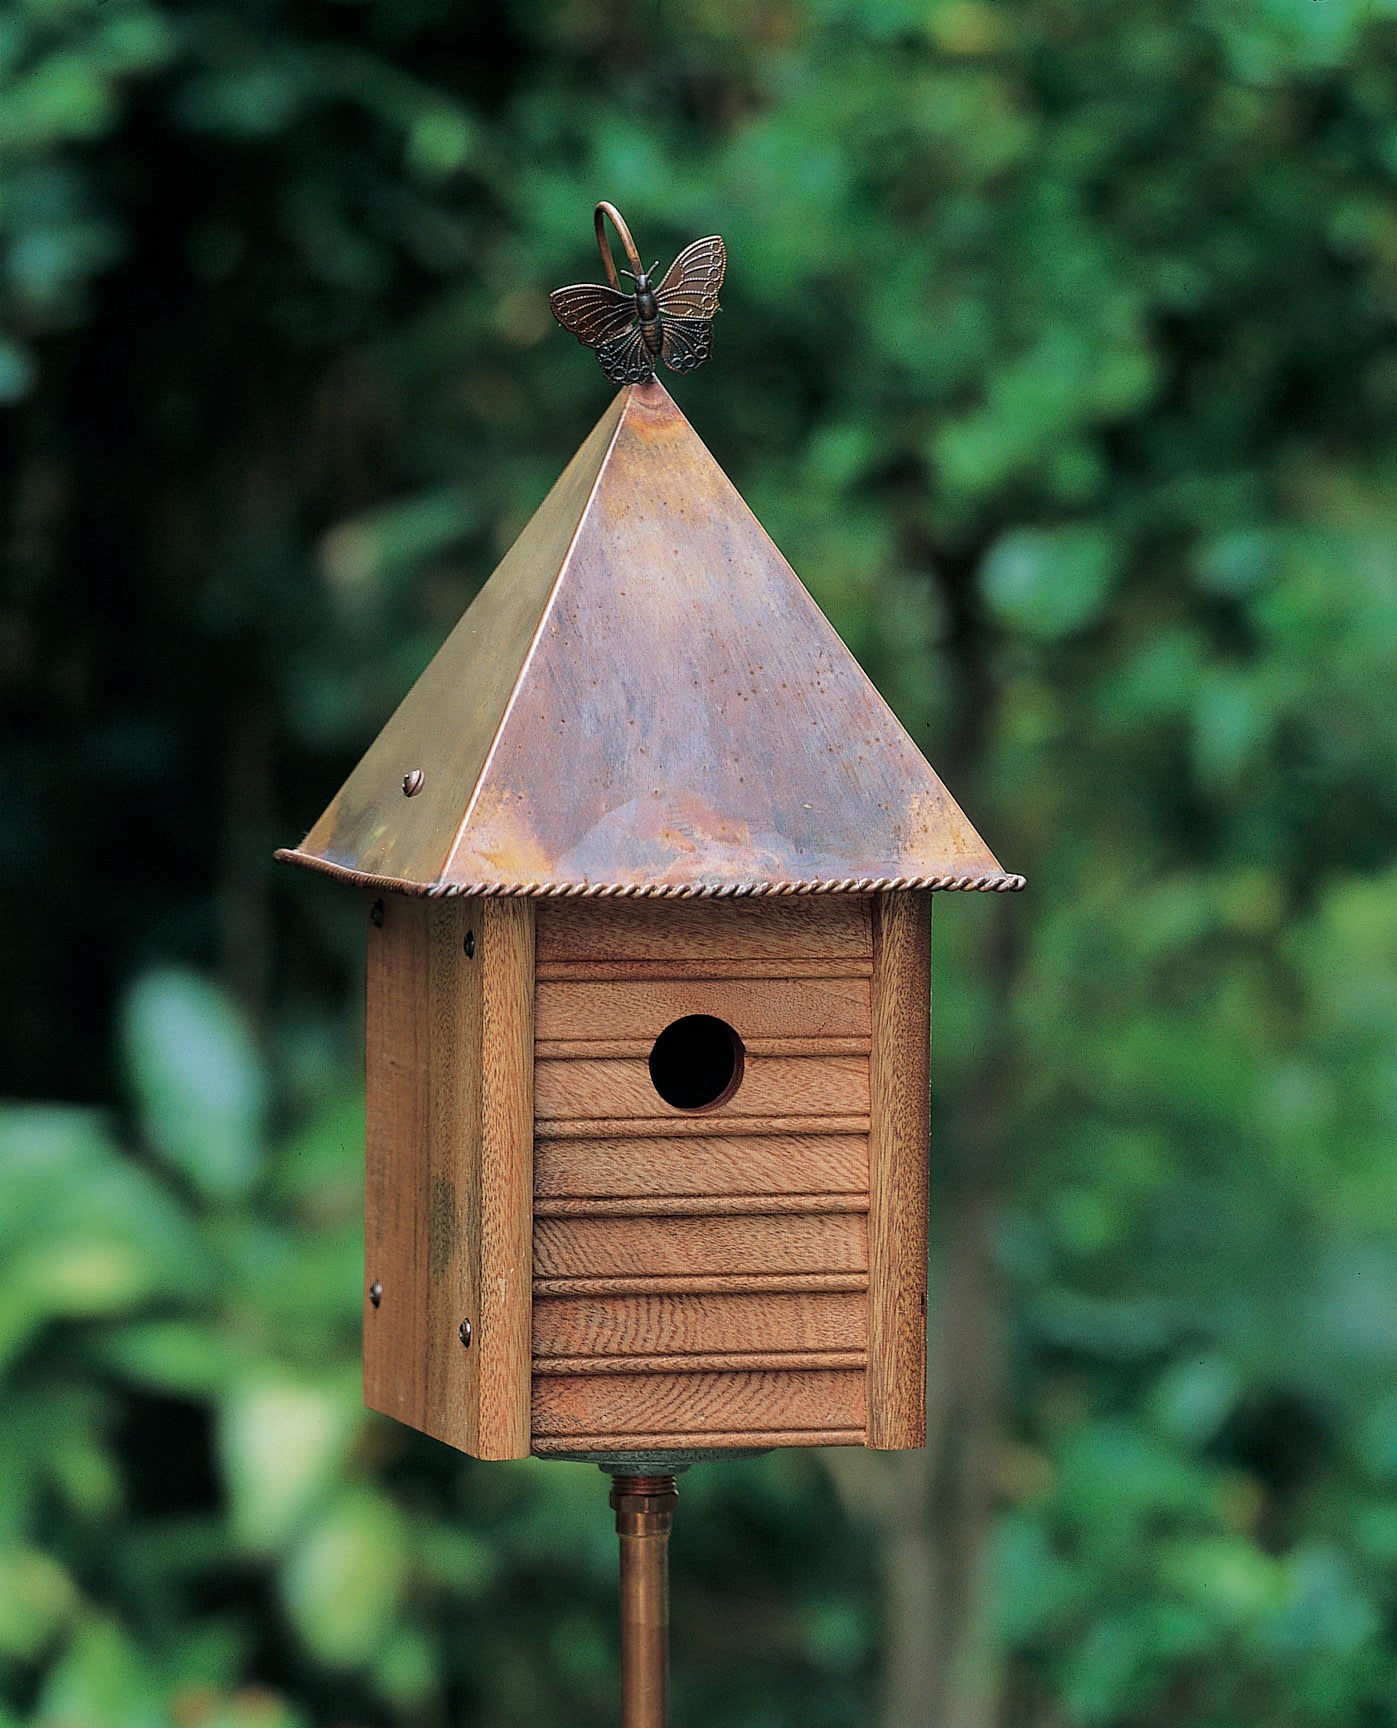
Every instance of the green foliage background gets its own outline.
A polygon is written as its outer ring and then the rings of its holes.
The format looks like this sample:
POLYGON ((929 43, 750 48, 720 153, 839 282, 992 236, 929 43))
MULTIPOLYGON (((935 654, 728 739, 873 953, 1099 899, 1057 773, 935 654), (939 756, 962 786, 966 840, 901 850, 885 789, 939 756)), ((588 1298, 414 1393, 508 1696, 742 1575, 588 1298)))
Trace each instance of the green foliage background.
POLYGON ((268 864, 308 826, 607 401, 593 361, 550 324, 545 289, 591 273, 590 204, 618 201, 650 255, 721 230, 733 259, 714 363, 679 390, 685 409, 1028 895, 938 903, 932 1446, 923 1458, 791 1454, 688 1476, 676 1546, 676 1724, 816 1728, 1392 1728, 1397 1722, 1397 797, 1397 6, 1390 0, 508 0, 0 0, 0 381, 5 550, 1 632, 5 1025, 0 1157, 0 1723, 62 1728, 593 1727, 613 1721, 612 1537, 601 1478, 574 1465, 472 1465, 359 1409, 359 899, 268 864))

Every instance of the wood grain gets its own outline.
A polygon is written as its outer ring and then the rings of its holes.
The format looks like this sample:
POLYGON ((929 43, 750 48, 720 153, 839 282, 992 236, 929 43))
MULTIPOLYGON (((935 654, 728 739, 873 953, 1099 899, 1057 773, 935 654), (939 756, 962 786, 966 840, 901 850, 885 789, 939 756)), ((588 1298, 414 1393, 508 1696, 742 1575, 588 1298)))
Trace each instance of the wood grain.
POLYGON ((539 906, 536 974, 533 1442, 537 1451, 593 1442, 623 1450, 640 1443, 753 1444, 751 1434, 781 1434, 783 1444, 858 1443, 864 1438, 868 1321, 868 1205, 873 942, 870 902, 866 897, 822 904, 668 903, 539 906), (647 1059, 657 1034, 685 1014, 713 1014, 735 1027, 746 1052, 742 1083, 717 1110, 690 1112, 667 1107, 651 1083, 647 1059))
POLYGON ((748 1373, 799 1370, 864 1370, 867 1356, 863 1350, 835 1351, 765 1351, 640 1355, 627 1358, 601 1357, 536 1359, 535 1375, 566 1377, 613 1374, 699 1374, 723 1371, 748 1373))
POLYGON ((590 1299, 614 1295, 752 1294, 770 1292, 867 1291, 868 1283, 867 1271, 849 1272, 742 1273, 535 1277, 533 1297, 580 1296, 590 1299))
POLYGON ((878 896, 875 911, 870 1189, 869 1446, 892 1449, 918 1447, 925 1444, 928 1138, 929 1134, 930 894, 899 891, 878 896))
POLYGON ((540 1140, 535 1151, 535 1194, 539 1203, 562 1196, 632 1196, 638 1198, 692 1195, 839 1193, 866 1193, 868 1181, 867 1135, 705 1135, 688 1137, 540 1140))
POLYGON ((481 1357, 463 1351, 455 1337, 460 1321, 474 1307, 479 1270, 466 1220, 478 1212, 479 1047, 482 1006, 478 970, 469 967, 462 950, 465 910, 449 904, 385 897, 382 924, 369 930, 366 1011, 366 1287, 376 1282, 382 1291, 377 1308, 365 1297, 364 1392, 367 1405, 466 1450, 478 1440, 478 1374, 481 1357))
POLYGON ((870 988, 867 979, 840 977, 803 979, 769 978, 747 981, 655 979, 629 982, 604 980, 587 983, 540 982, 536 1000, 536 1031, 540 1041, 602 1038, 652 1040, 676 1018, 705 1013, 726 1020, 745 1038, 867 1036, 871 1025, 870 988))
POLYGON ((624 901, 541 901, 538 910, 538 957, 543 964, 572 960, 666 959, 681 948, 688 956, 770 960, 837 956, 870 957, 872 945, 868 896, 839 897, 686 901, 631 899, 624 901))
POLYGON ((533 1430, 537 1437, 603 1433, 621 1438, 638 1431, 654 1435, 774 1429, 863 1429, 865 1422, 865 1375, 856 1370, 749 1373, 611 1374, 572 1378, 538 1376, 533 1384, 533 1430))
POLYGON ((482 1016, 479 1251, 478 1314, 479 1420, 481 1457, 527 1456, 530 1434, 528 1379, 531 1354, 533 1082, 534 905, 525 899, 502 898, 482 900, 477 909, 477 949, 474 963, 482 976, 482 1016))
POLYGON ((536 1219, 534 1229, 534 1270, 539 1277, 734 1274, 749 1272, 846 1272, 867 1270, 868 1231, 866 1218, 858 1213, 819 1217, 536 1219))
POLYGON ((673 1109, 656 1093, 646 1060, 538 1060, 535 1073, 535 1109, 540 1120, 604 1118, 634 1116, 700 1119, 714 1131, 733 1118, 783 1115, 787 1113, 846 1115, 869 1111, 869 1059, 858 1057, 748 1057, 739 1088, 728 1101, 703 1113, 673 1109))
POLYGON ((525 1457, 529 1447, 532 1041, 528 903, 503 900, 477 906, 384 896, 382 926, 370 929, 366 1015, 366 1283, 381 1286, 380 1305, 365 1302, 365 1398, 368 1405, 479 1457, 525 1457), (473 1325, 471 1348, 462 1348, 458 1327, 468 1317, 473 1325), (475 932, 475 959, 464 953, 467 929, 475 932))
POLYGON ((534 1436, 533 1451, 539 1457, 589 1457, 599 1452, 629 1451, 650 1452, 677 1449, 760 1449, 839 1446, 857 1446, 865 1444, 865 1430, 860 1427, 823 1430, 751 1430, 739 1432, 634 1433, 626 1436, 606 1435, 534 1436))
MULTIPOLYGON (((868 1056, 871 1042, 869 1036, 820 1036, 780 1038, 772 1037, 753 1038, 743 1035, 741 1026, 737 1026, 747 1057, 868 1056)), ((653 1039, 626 1039, 595 1038, 537 1040, 536 1058, 551 1060, 609 1060, 622 1059, 648 1061, 654 1043, 653 1039)))
POLYGON ((785 1136, 802 1137, 826 1135, 867 1137, 870 1121, 868 1114, 854 1115, 751 1117, 678 1112, 668 1117, 649 1116, 582 1118, 563 1118, 553 1121, 535 1119, 536 1140, 612 1140, 664 1138, 704 1138, 719 1132, 724 1139, 745 1136, 785 1136))
MULTIPOLYGON (((737 981, 770 979, 775 971, 783 979, 822 979, 855 980, 872 977, 872 957, 792 958, 782 960, 692 956, 678 953, 662 959, 543 960, 538 963, 537 980, 550 982, 627 981, 637 983, 664 981, 737 981)), ((538 902, 541 908, 550 902, 538 902)))
POLYGON ((694 1216, 768 1216, 868 1212, 867 1193, 846 1193, 753 1195, 733 1194, 704 1194, 649 1196, 564 1197, 535 1200, 535 1218, 577 1217, 694 1216))
POLYGON ((867 1331, 867 1298, 858 1292, 807 1292, 730 1295, 552 1297, 534 1302, 534 1352, 537 1359, 608 1355, 678 1354, 716 1350, 825 1350, 861 1346, 867 1331))

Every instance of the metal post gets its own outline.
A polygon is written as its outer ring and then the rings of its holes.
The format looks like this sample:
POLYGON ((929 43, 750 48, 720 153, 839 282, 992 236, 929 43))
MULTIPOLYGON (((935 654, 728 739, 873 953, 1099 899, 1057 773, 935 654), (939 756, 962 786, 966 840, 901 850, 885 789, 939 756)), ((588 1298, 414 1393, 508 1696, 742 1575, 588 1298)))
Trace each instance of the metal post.
POLYGON ((620 1542, 622 1709, 621 1728, 666 1728, 668 1717, 668 1541, 678 1493, 674 1474, 626 1475, 614 1475, 610 1498, 620 1542))

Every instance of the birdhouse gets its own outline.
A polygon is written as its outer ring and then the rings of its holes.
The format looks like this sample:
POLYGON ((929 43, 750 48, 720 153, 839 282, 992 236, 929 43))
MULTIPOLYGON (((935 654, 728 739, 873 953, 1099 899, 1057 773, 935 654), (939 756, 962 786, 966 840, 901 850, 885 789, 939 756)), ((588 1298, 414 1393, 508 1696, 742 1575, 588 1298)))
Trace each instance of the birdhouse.
POLYGON ((432 662, 302 844, 280 856, 368 890, 365 1391, 369 1406, 481 1458, 625 1454, 841 1444, 903 1449, 923 1443, 925 1413, 930 895, 1023 886, 1002 870, 657 378, 624 385, 432 662))

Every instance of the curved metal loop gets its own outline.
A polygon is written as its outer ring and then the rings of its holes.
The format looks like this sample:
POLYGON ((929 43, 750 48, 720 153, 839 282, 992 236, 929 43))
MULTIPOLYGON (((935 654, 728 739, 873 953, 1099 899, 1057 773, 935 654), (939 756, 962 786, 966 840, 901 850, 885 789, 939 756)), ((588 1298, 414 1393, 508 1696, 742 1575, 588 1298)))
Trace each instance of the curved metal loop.
POLYGON ((626 252, 632 273, 639 275, 643 273, 643 265, 627 224, 615 206, 606 201, 599 201, 595 208, 594 219, 597 242, 608 284, 621 293, 618 273, 614 263, 609 241, 605 231, 605 222, 610 221, 626 252))

